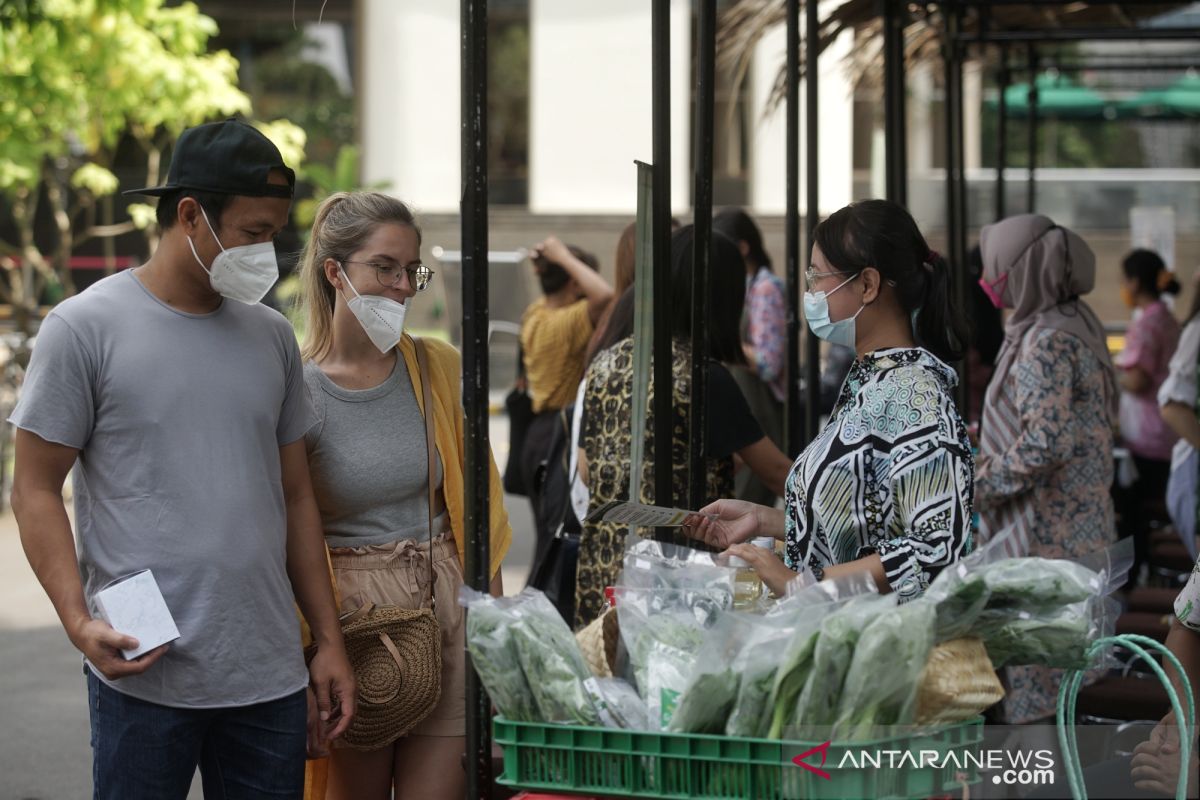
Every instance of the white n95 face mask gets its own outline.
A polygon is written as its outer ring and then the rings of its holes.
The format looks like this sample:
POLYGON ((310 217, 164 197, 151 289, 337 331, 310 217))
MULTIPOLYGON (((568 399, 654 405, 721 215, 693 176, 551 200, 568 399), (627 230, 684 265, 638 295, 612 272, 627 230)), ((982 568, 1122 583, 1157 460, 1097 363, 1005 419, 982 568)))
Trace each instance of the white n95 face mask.
POLYGON ((379 295, 361 295, 357 291, 339 263, 343 278, 355 296, 347 300, 347 306, 362 326, 368 337, 381 353, 387 353, 399 343, 402 337, 407 305, 379 295))
POLYGON ((216 235, 202 206, 202 214, 221 251, 215 258, 211 270, 205 267, 189 237, 188 242, 196 260, 209 276, 212 288, 224 297, 251 305, 258 304, 279 278, 278 265, 273 242, 265 242, 226 249, 216 235))

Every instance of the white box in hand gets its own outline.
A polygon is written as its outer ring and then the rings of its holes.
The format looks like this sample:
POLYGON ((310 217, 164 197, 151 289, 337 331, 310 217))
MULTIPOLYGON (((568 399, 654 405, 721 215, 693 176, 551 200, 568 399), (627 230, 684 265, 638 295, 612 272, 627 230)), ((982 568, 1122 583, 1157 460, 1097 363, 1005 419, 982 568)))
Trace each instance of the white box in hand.
POLYGON ((94 599, 99 615, 117 632, 132 636, 138 640, 139 645, 136 649, 122 650, 124 657, 131 660, 155 648, 179 638, 180 634, 151 571, 145 570, 115 580, 95 595, 94 599))

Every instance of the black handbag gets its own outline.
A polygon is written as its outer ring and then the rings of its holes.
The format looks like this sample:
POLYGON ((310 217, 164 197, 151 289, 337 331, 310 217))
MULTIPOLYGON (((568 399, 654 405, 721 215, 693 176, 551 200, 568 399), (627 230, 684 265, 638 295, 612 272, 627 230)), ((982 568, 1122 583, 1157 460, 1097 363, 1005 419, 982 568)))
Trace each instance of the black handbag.
POLYGON ((572 416, 571 407, 558 413, 550 446, 536 473, 536 513, 541 527, 554 533, 543 543, 539 543, 527 585, 543 592, 569 625, 573 625, 575 605, 575 588, 580 536, 582 527, 574 511, 570 498, 570 488, 573 477, 569 471, 569 460, 572 446, 570 421, 572 416))
POLYGON ((505 398, 505 406, 510 422, 509 449, 502 480, 504 491, 509 494, 524 496, 530 496, 530 487, 526 486, 523 464, 523 458, 527 433, 534 416, 532 400, 528 392, 526 376, 523 359, 523 350, 518 348, 518 359, 517 383, 505 398))

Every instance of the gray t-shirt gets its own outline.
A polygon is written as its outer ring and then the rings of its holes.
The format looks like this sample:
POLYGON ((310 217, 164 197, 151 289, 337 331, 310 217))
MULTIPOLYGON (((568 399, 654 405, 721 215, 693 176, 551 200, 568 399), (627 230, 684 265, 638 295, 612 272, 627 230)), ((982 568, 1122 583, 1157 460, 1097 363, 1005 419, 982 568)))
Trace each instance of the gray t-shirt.
MULTIPOLYGON (((304 376, 318 420, 306 435, 310 471, 326 537, 330 547, 358 547, 388 543, 404 539, 424 539, 429 536, 427 475, 428 467, 424 420, 417 402, 414 387, 403 359, 399 357, 391 375, 380 385, 360 391, 342 388, 329 379, 313 361, 304 365, 304 376)), ((435 451, 436 486, 442 485, 441 462, 435 451)), ((435 535, 444 529, 444 511, 434 522, 435 535)))
POLYGON ((41 326, 19 403, 9 420, 44 439, 81 450, 73 472, 79 564, 88 601, 112 580, 143 569, 152 570, 181 634, 163 658, 144 673, 110 683, 114 689, 147 701, 175 707, 231 707, 277 699, 302 689, 307 683, 293 594, 286 570, 286 512, 281 480, 280 447, 299 440, 314 421, 294 332, 283 316, 266 307, 225 300, 215 312, 199 315, 182 313, 157 300, 130 271, 111 276, 58 305, 41 326))

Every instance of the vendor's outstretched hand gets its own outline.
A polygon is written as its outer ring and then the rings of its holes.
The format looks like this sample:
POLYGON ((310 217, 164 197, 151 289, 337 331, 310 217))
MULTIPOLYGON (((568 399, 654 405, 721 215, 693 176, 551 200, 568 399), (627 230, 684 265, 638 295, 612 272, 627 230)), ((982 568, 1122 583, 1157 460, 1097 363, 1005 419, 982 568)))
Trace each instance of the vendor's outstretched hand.
POLYGON ((698 514, 689 516, 684 522, 683 531, 689 536, 713 547, 724 549, 736 544, 746 542, 759 535, 761 529, 760 506, 746 501, 723 499, 704 507, 698 514))

